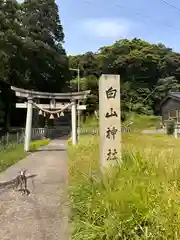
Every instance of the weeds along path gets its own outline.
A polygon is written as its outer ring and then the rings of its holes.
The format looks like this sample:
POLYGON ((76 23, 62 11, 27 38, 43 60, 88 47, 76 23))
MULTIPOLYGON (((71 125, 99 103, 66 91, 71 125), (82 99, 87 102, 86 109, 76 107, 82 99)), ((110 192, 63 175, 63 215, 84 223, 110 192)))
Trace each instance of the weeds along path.
POLYGON ((7 181, 17 176, 18 172, 21 168, 27 168, 27 175, 38 175, 28 179, 28 188, 31 193, 29 196, 21 195, 20 192, 15 192, 11 189, 0 189, 0 240, 38 240, 42 239, 47 240, 69 240, 68 231, 68 207, 67 188, 68 166, 66 148, 66 141, 62 139, 52 141, 49 145, 38 151, 29 155, 29 156, 9 168, 4 172, 0 174, 0 181, 7 181))

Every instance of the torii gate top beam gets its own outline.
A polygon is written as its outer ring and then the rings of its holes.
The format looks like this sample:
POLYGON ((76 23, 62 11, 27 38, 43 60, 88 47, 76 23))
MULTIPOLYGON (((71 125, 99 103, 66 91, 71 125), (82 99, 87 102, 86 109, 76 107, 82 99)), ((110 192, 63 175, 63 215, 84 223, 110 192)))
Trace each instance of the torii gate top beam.
POLYGON ((87 98, 87 96, 90 92, 90 90, 78 92, 66 93, 56 93, 42 92, 27 90, 20 88, 16 88, 18 87, 11 86, 11 90, 15 91, 17 97, 28 98, 28 97, 44 99, 63 99, 72 100, 70 99, 77 100, 82 100, 87 98))

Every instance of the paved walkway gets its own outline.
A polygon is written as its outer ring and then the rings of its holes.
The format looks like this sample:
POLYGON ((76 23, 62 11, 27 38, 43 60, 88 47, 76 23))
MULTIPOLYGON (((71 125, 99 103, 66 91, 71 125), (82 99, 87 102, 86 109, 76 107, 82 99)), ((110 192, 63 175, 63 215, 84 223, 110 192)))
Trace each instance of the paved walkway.
POLYGON ((146 129, 141 132, 144 134, 159 134, 157 133, 162 134, 166 134, 166 129, 148 129, 150 130, 146 129))
POLYGON ((27 175, 36 174, 38 175, 36 177, 28 179, 28 188, 31 193, 29 196, 24 195, 9 189, 0 190, 0 240, 41 240, 39 239, 48 240, 66 240, 70 239, 68 233, 68 212, 67 189, 68 168, 66 148, 66 140, 54 140, 47 146, 37 152, 31 154, 27 157, 0 174, 0 181, 6 181, 12 179, 17 176, 19 170, 23 168, 27 168, 27 175))

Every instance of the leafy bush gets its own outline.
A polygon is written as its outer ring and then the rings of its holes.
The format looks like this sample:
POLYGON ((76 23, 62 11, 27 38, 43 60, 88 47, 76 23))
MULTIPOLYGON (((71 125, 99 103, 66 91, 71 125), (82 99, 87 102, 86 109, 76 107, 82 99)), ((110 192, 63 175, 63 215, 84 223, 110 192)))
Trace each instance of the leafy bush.
POLYGON ((43 139, 41 140, 37 140, 32 142, 30 147, 30 151, 32 152, 35 151, 41 147, 48 144, 50 141, 50 139, 43 139))
POLYGON ((167 134, 169 135, 173 135, 174 133, 175 125, 174 121, 170 121, 169 123, 168 121, 167 128, 167 134))

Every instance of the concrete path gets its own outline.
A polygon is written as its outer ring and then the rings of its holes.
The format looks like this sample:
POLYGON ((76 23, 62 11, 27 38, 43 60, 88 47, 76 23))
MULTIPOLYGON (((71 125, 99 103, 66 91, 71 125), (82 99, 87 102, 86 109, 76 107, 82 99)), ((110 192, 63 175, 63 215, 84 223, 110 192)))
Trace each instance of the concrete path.
POLYGON ((17 176, 19 170, 23 168, 27 168, 27 175, 36 174, 38 175, 36 177, 28 179, 28 188, 31 193, 29 196, 23 195, 10 189, 6 189, 0 190, 0 240, 41 240, 39 239, 48 240, 66 240, 70 239, 68 233, 68 199, 67 195, 68 175, 68 168, 66 148, 66 141, 61 139, 59 140, 54 140, 47 146, 37 152, 31 154, 27 157, 0 174, 0 181, 6 181, 12 179, 17 176))
POLYGON ((141 132, 144 134, 166 134, 166 129, 156 129, 152 130, 154 129, 148 129, 150 130, 146 129, 141 132))

